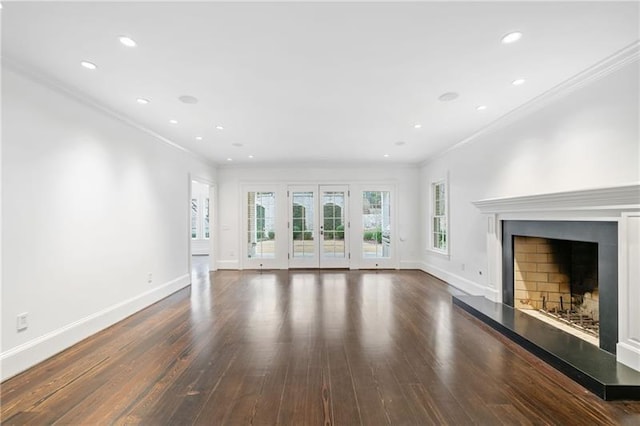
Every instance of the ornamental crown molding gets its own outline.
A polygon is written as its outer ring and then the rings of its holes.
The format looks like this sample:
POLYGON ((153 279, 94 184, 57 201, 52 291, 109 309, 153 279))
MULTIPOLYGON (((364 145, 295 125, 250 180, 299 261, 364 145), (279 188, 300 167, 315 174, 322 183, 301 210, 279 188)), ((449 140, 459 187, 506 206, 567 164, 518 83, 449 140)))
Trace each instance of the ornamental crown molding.
POLYGON ((573 211, 618 210, 640 210, 640 182, 627 185, 551 193, 488 199, 472 202, 482 213, 488 214, 534 212, 573 211))
POLYGON ((449 153, 458 149, 466 144, 474 142, 486 134, 496 131, 522 119, 533 113, 542 109, 573 92, 604 78, 616 71, 628 65, 640 60, 640 39, 635 41, 548 90, 501 116, 492 122, 451 146, 431 156, 420 162, 420 166, 425 166, 449 153))

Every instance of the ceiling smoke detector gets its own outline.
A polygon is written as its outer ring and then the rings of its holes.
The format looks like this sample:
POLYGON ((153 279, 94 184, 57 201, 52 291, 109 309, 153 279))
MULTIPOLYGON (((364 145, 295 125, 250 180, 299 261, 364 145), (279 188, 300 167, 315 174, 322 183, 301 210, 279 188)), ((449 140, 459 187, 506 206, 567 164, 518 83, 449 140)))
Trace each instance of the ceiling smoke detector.
POLYGON ((448 101, 452 101, 458 98, 459 96, 459 94, 455 92, 446 92, 438 97, 439 100, 444 102, 448 101))
POLYGON ((182 102, 186 104, 194 104, 198 103, 198 99, 196 97, 188 95, 183 95, 178 98, 181 102, 182 102))

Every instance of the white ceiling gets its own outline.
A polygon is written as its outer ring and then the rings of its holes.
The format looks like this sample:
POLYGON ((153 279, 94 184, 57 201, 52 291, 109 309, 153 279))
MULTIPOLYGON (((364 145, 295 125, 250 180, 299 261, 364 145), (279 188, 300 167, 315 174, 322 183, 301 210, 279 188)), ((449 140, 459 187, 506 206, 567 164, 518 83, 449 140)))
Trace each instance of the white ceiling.
POLYGON ((461 141, 502 116, 638 39, 638 2, 578 2, 270 3, 144 3, 56 2, 5 3, 2 12, 2 55, 26 68, 59 81, 170 140, 221 164, 269 163, 366 162, 418 163, 461 141), (524 33, 519 43, 501 45, 501 36, 516 29, 524 33), (128 35, 139 44, 133 49, 119 44, 118 35, 128 35), (459 92, 459 99, 441 103, 437 97, 447 91, 459 92), (190 94, 200 100, 195 106, 181 103, 177 97, 190 94), (82 59, 94 62, 99 68, 93 72, 79 66, 82 59), (526 84, 517 87, 510 84, 516 78, 526 78, 526 84), (135 103, 138 97, 150 99, 148 106, 135 103), (476 111, 477 105, 487 105, 486 111, 476 111))

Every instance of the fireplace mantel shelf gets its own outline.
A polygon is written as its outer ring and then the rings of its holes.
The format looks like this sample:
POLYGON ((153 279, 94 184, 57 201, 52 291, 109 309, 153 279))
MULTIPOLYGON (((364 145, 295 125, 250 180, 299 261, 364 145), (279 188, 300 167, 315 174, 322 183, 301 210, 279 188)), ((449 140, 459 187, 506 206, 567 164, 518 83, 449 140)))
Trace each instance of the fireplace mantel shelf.
POLYGON ((532 212, 574 211, 607 210, 627 211, 640 209, 640 183, 621 186, 600 188, 562 192, 480 200, 472 203, 483 213, 490 214, 532 212))

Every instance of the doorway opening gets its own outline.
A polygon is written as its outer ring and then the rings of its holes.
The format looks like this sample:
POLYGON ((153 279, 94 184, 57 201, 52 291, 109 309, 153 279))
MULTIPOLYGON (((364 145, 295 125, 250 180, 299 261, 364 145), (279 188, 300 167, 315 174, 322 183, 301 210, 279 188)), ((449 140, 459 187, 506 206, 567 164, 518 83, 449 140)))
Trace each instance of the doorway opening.
POLYGON ((211 188, 209 184, 193 180, 191 181, 190 214, 190 245, 192 270, 197 272, 210 271, 213 257, 212 248, 212 232, 211 213, 212 209, 211 188))

